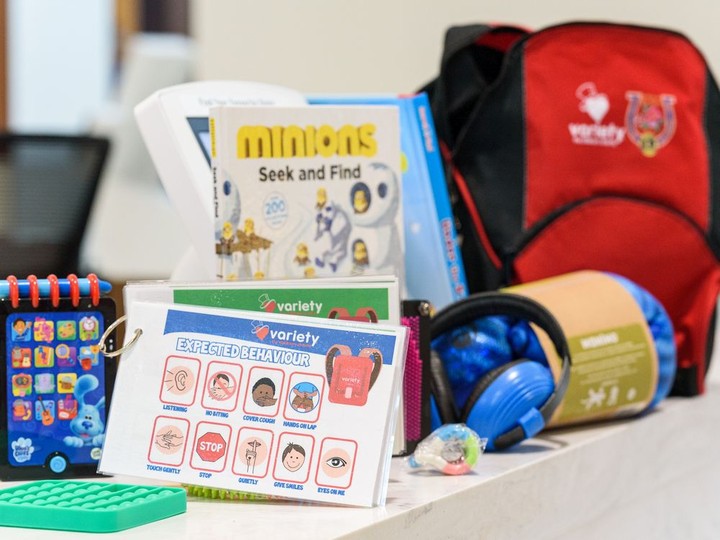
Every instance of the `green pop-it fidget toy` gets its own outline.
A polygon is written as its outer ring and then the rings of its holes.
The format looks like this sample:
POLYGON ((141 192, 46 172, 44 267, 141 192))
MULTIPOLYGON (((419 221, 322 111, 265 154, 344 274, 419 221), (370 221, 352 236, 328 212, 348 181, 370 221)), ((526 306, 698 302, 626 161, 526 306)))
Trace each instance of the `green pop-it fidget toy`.
POLYGON ((181 488, 90 482, 56 481, 38 481, 11 488, 0 490, 0 526, 6 526, 90 532, 113 532, 133 527, 175 515, 186 511, 186 491, 181 488))

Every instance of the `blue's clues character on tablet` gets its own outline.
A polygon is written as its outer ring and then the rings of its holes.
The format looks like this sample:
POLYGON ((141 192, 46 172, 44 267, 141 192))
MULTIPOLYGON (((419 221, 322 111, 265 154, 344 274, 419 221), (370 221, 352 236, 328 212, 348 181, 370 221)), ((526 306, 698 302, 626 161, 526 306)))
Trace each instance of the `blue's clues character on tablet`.
POLYGON ((68 446, 72 447, 95 446, 101 446, 104 441, 104 429, 105 427, 100 415, 100 409, 104 407, 105 403, 104 395, 96 404, 92 405, 85 402, 85 395, 98 387, 100 382, 94 375, 86 374, 77 379, 74 390, 74 395, 79 405, 76 416, 70 421, 70 428, 74 435, 64 437, 64 443, 68 446))

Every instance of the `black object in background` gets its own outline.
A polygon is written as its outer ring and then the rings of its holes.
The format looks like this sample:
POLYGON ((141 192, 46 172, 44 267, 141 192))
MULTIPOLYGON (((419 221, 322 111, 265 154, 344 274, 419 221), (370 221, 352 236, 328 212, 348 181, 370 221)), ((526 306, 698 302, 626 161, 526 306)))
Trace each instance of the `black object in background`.
POLYGON ((108 139, 79 136, 0 134, 0 275, 65 275, 78 272, 80 244, 88 221, 94 197, 109 149, 108 139))

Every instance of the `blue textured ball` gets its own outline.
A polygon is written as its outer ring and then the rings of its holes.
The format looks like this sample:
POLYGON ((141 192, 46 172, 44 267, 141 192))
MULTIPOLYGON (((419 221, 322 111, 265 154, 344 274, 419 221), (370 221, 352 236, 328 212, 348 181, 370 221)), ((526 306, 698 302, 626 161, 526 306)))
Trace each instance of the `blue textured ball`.
POLYGON ((527 322, 504 316, 489 316, 477 320, 470 324, 455 329, 440 336, 433 341, 432 346, 442 359, 452 388, 457 405, 461 410, 479 379, 492 370, 497 368, 516 358, 521 357, 539 361, 548 365, 536 336, 527 322))
POLYGON ((654 407, 669 394, 675 377, 677 366, 677 355, 674 337, 674 329, 670 317, 661 303, 648 291, 625 277, 612 273, 608 273, 622 285, 631 295, 638 305, 645 317, 656 347, 658 362, 658 381, 655 394, 648 407, 649 410, 654 407))

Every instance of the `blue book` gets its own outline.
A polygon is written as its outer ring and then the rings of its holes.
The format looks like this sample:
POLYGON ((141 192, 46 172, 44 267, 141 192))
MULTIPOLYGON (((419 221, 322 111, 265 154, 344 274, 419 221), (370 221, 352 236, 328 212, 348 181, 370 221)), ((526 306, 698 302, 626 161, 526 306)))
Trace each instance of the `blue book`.
POLYGON ((408 298, 429 300, 437 310, 468 295, 468 288, 458 242, 439 148, 427 95, 421 93, 407 96, 385 95, 325 95, 307 97, 310 105, 394 105, 399 108, 403 175, 402 184, 403 218, 404 222, 406 287, 408 298))

